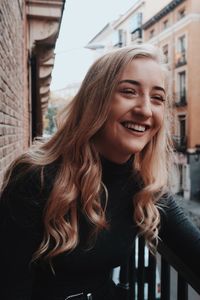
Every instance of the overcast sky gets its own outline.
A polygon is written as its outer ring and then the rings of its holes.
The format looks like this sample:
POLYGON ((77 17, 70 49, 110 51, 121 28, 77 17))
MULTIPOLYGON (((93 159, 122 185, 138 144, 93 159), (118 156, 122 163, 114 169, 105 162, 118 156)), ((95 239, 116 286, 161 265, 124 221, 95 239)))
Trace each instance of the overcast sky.
POLYGON ((51 90, 57 90, 63 88, 68 84, 81 81, 89 67, 94 59, 94 54, 92 50, 86 49, 84 48, 93 37, 108 23, 116 19, 130 8, 136 0, 66 0, 66 2, 63 16, 58 40, 57 40, 55 52, 56 54, 55 62, 52 77, 51 90))

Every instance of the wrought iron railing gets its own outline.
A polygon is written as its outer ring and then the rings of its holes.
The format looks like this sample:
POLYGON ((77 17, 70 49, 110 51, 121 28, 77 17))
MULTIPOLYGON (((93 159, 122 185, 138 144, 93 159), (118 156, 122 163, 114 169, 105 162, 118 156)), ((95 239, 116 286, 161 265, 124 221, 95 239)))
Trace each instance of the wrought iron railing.
POLYGON ((196 293, 200 295, 200 278, 197 278, 171 250, 167 248, 164 244, 160 243, 158 248, 159 258, 159 264, 155 257, 150 254, 145 245, 143 238, 138 238, 138 244, 134 248, 129 261, 126 265, 121 266, 119 274, 119 281, 118 286, 122 296, 120 299, 125 300, 173 300, 190 300, 188 294, 188 287, 192 288, 196 293), (172 276, 171 268, 177 272, 177 279, 176 284, 172 276), (172 296, 172 284, 174 290, 176 287, 176 292, 172 296))
POLYGON ((174 135, 173 138, 174 146, 177 151, 181 152, 185 152, 187 148, 187 137, 185 136, 180 136, 174 135))
POLYGON ((176 66, 176 68, 184 65, 187 63, 186 56, 186 51, 183 51, 176 53, 177 58, 176 56, 175 68, 176 66))
POLYGON ((174 105, 177 107, 186 106, 187 104, 187 100, 186 91, 184 88, 182 91, 174 93, 174 105))

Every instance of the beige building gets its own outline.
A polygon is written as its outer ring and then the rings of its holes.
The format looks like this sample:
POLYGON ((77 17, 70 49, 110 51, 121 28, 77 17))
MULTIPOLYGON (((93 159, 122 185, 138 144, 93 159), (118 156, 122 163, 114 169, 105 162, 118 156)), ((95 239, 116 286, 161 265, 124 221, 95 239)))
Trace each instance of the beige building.
POLYGON ((136 41, 141 43, 142 39, 142 30, 141 32, 142 18, 145 1, 141 0, 138 0, 127 12, 118 19, 114 21, 109 23, 87 44, 86 48, 97 50, 97 55, 107 51, 111 49, 124 46, 129 45, 136 41))
POLYGON ((173 96, 174 128, 173 133, 174 141, 177 151, 177 156, 180 172, 179 180, 176 187, 178 192, 183 192, 186 198, 192 196, 200 197, 200 158, 199 156, 200 134, 199 130, 200 126, 200 105, 199 101, 200 97, 199 72, 200 74, 200 37, 199 33, 200 29, 200 2, 195 0, 180 0, 178 1, 169 1, 162 9, 152 16, 150 15, 142 25, 144 40, 160 46, 163 50, 170 72, 170 90, 173 96))
MULTIPOLYGON (((109 39, 112 43, 112 48, 130 45, 134 43, 147 42, 157 45, 162 48, 169 71, 170 84, 169 89, 173 102, 173 136, 180 173, 174 187, 175 192, 179 192, 184 194, 185 198, 196 197, 200 197, 200 129, 200 101, 200 82, 199 78, 200 70, 200 2, 195 0, 162 0, 138 0, 126 13, 110 25, 113 31, 109 31, 109 39), (111 36, 116 36, 118 39, 111 40, 111 36)), ((89 46, 100 42, 106 50, 111 48, 110 43, 107 46, 108 35, 105 40, 105 32, 103 30, 89 42, 89 46)))
POLYGON ((64 0, 45 0, 41 1, 35 0, 14 0, 10 1, 4 0, 0 0, 0 17, 1 15, 0 30, 1 34, 0 39, 0 186, 2 181, 3 173, 8 166, 15 158, 29 147, 35 137, 42 134, 42 116, 48 104, 49 92, 49 88, 51 80, 51 73, 54 62, 54 49, 59 30, 64 7, 64 0))

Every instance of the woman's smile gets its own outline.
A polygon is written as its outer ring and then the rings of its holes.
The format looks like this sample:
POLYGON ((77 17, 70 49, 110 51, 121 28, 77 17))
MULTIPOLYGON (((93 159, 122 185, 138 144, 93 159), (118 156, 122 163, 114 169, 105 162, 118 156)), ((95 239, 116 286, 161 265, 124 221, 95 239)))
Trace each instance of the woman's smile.
POLYGON ((150 127, 149 125, 139 124, 135 123, 131 121, 125 121, 121 123, 123 127, 133 132, 142 133, 143 133, 150 127))

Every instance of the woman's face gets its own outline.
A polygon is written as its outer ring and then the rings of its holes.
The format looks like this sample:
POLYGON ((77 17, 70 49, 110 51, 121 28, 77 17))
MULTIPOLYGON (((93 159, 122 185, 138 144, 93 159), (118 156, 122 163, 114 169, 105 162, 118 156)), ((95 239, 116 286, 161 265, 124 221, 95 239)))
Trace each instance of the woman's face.
POLYGON ((117 163, 124 163, 133 154, 141 151, 159 130, 162 126, 164 115, 164 104, 165 98, 164 79, 164 75, 159 64, 150 58, 136 58, 126 66, 118 82, 116 89, 113 94, 111 101, 111 107, 108 119, 97 135, 96 144, 99 151, 103 156, 117 163))

